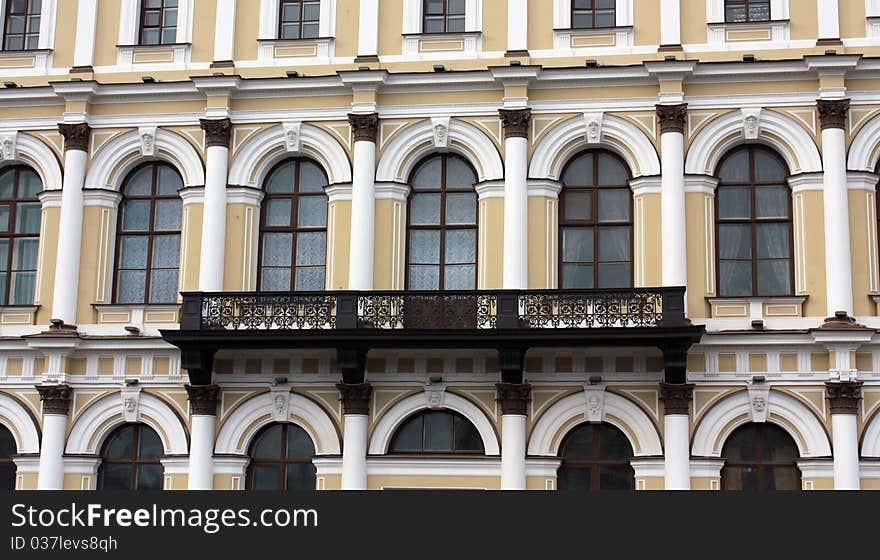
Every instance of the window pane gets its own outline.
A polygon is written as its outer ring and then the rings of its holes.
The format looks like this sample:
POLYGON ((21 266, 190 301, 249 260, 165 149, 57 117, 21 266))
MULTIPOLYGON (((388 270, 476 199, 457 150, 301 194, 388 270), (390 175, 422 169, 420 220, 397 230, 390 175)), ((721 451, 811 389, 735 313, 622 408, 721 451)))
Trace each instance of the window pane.
POLYGON ((467 188, 472 186, 477 181, 471 168, 463 159, 456 157, 447 157, 446 180, 446 184, 447 188, 467 188))
POLYGON ((408 282, 410 290, 435 290, 439 289, 439 266, 410 266, 408 282))
POLYGON ((441 195, 437 194, 413 194, 411 202, 411 212, 410 223, 414 225, 439 225, 441 213, 441 195))
POLYGON ((325 267, 309 267, 307 268, 296 268, 296 278, 295 291, 320 291, 325 289, 325 267))
POLYGON ((476 263, 476 230, 452 230, 447 232, 445 250, 445 263, 449 264, 472 263, 476 263))
POLYGON ((444 4, 443 0, 428 0, 424 10, 428 14, 442 14, 444 10, 443 5, 444 4))
POLYGON ((603 460, 627 460, 633 457, 633 452, 630 443, 624 434, 615 428, 606 424, 596 427, 600 434, 600 458, 603 460))
POLYGON ((780 260, 759 261, 757 265, 758 281, 758 295, 790 295, 791 289, 791 281, 790 262, 788 259, 780 260))
POLYGON ((146 271, 119 271, 118 292, 117 302, 122 304, 139 303, 144 303, 146 284, 146 271))
POLYGON ((162 32, 162 44, 173 44, 176 40, 176 29, 172 27, 173 28, 164 28, 162 32))
POLYGON ((593 153, 587 153, 579 156, 569 163, 563 176, 563 181, 565 185, 574 186, 589 186, 593 185, 593 153))
POLYGON ((152 266, 158 268, 176 268, 179 266, 180 240, 180 235, 163 235, 153 238, 152 266))
POLYGON ((600 490, 630 490, 633 479, 632 473, 628 467, 624 466, 600 466, 600 490))
MULTIPOLYGON (((0 272, 0 294, 5 294, 6 292, 7 282, 7 278, 8 274, 5 272, 0 272)), ((0 302, 2 302, 2 299, 0 299, 0 302)))
POLYGON ((157 194, 162 195, 175 195, 184 187, 180 174, 173 168, 167 165, 160 165, 158 168, 158 177, 157 194))
POLYGON ((155 45, 159 44, 160 37, 159 34, 159 30, 154 28, 155 29, 143 29, 143 35, 142 44, 147 45, 155 45))
POLYGON ((294 191, 294 176, 295 164, 292 162, 288 162, 275 170, 271 175, 267 184, 266 190, 270 193, 287 194, 292 194, 294 191))
POLYGON ((11 274, 11 283, 10 305, 30 305, 34 303, 36 272, 19 272, 11 274))
POLYGON ((416 452, 422 450, 422 441, 423 419, 423 415, 418 415, 405 423, 396 433, 391 447, 391 451, 398 452, 416 452))
POLYGON ((164 468, 160 463, 159 465, 139 465, 137 468, 137 490, 161 490, 163 487, 163 480, 164 468))
POLYGON ((177 8, 171 8, 169 9, 165 9, 163 15, 163 25, 168 26, 176 27, 177 21, 177 8))
POLYGON ((430 412, 425 414, 425 440, 424 451, 453 451, 453 415, 442 412, 430 412))
POLYGON ((124 194, 128 196, 148 196, 152 194, 153 166, 145 166, 128 176, 124 189, 124 194))
POLYGON ((291 225, 292 199, 269 199, 266 203, 266 214, 265 225, 268 227, 283 227, 291 225))
POLYGON ((17 205, 16 228, 16 233, 21 233, 38 234, 40 230, 41 214, 41 203, 20 203, 17 205))
POLYGON ((757 224, 756 229, 757 238, 756 243, 757 258, 788 258, 790 255, 790 230, 788 224, 780 223, 775 223, 771 224, 757 224))
POLYGON ((300 175, 299 192, 308 193, 314 193, 323 192, 323 188, 327 185, 327 180, 321 167, 309 161, 300 161, 300 175))
POLYGON ((448 0, 447 7, 447 12, 451 14, 465 14, 465 0, 448 0))
POLYGON ((414 230, 410 232, 410 245, 409 262, 415 264, 440 264, 440 231, 414 230))
POLYGON ((178 281, 178 269, 167 269, 165 270, 155 270, 151 272, 150 293, 150 303, 158 304, 165 303, 174 303, 177 301, 179 292, 178 281))
POLYGON ((313 196, 304 196, 299 199, 298 206, 298 226, 308 228, 322 228, 327 226, 327 199, 323 197, 313 196))
POLYGON ((565 468, 563 471, 563 486, 565 490, 576 491, 589 491, 592 489, 591 478, 591 472, 589 468, 565 468))
POLYGON ((599 213, 599 221, 629 221, 631 213, 631 203, 632 197, 630 189, 598 189, 599 213))
POLYGON ((604 289, 611 288, 628 288, 632 286, 632 278, 631 265, 628 263, 602 264, 598 264, 599 270, 598 288, 604 289))
POLYGON ((283 488, 279 488, 279 476, 278 467, 270 466, 254 466, 252 472, 252 488, 256 490, 280 490, 283 488))
POLYGON ((563 450, 562 455, 565 459, 572 460, 587 460, 594 459, 593 441, 594 429, 592 425, 583 425, 574 429, 567 437, 563 450))
POLYGON ((796 444, 792 437, 782 428, 771 424, 764 424, 761 431, 761 435, 763 439, 762 446, 763 455, 762 459, 768 461, 790 461, 794 462, 800 458, 800 454, 796 444))
POLYGON ((315 453, 313 442, 305 430, 300 427, 293 424, 287 424, 287 458, 294 459, 311 458, 315 453))
POLYGON ((593 21, 593 17, 592 13, 574 13, 572 19, 572 27, 576 29, 582 29, 591 28, 594 26, 593 21))
POLYGON ((121 254, 119 268, 124 269, 143 269, 147 267, 147 259, 149 238, 146 236, 125 236, 121 238, 120 246, 121 248, 121 254))
POLYGON ((783 186, 760 186, 756 188, 756 218, 789 218, 789 205, 790 195, 788 189, 783 186))
POLYGON ((17 446, 14 438, 11 432, 6 428, 0 425, 0 459, 6 459, 17 453, 17 446))
POLYGON ((263 237, 263 247, 262 264, 266 266, 288 266, 292 265, 293 233, 265 233, 263 237))
POLYGON ((752 265, 751 261, 744 262, 740 261, 720 261, 719 266, 719 288, 721 296, 745 296, 752 295, 752 265))
POLYGON ((719 226, 718 237, 718 250, 720 259, 750 259, 752 255, 751 228, 749 225, 731 224, 723 224, 719 226))
POLYGON ((751 212, 750 187, 720 187, 717 191, 717 206, 719 219, 747 219, 751 218, 751 212))
POLYGON ((283 456, 281 455, 282 443, 282 425, 276 424, 263 431, 254 445, 252 453, 252 457, 256 459, 279 459, 283 456))
POLYGON ((583 191, 567 190, 563 192, 564 221, 589 221, 592 217, 592 191, 583 191))
POLYGON ((290 286, 291 272, 289 268, 262 268, 261 290, 266 291, 290 291, 290 286))
MULTIPOLYGON (((19 169, 18 199, 33 199, 37 198, 37 194, 43 190, 43 185, 38 175, 32 169, 19 169)), ((2 186, 0 186, 0 191, 2 191, 2 186)), ((0 194, 0 198, 4 197, 0 194)))
POLYGON ((0 231, 6 232, 9 231, 9 219, 11 210, 9 205, 0 205, 0 231))
MULTIPOLYGON (((31 271, 36 270, 38 254, 39 242, 39 238, 25 238, 15 240, 13 259, 13 266, 12 270, 19 271, 31 271)), ((5 261, 0 259, 0 265, 5 265, 5 261)))
POLYGON ((607 153, 600 153, 598 159, 598 185, 627 185, 629 179, 629 175, 625 166, 615 157, 607 153))
POLYGON ((720 168, 718 174, 719 179, 722 183, 735 184, 746 184, 750 181, 749 160, 749 153, 747 149, 741 149, 728 156, 720 168))
POLYGON ((164 454, 164 447, 157 433, 154 430, 144 425, 139 426, 140 431, 139 436, 139 452, 138 457, 141 459, 156 459, 161 458, 164 454))
POLYGON ((128 200, 123 203, 123 212, 122 229, 127 232, 136 231, 148 231, 149 229, 151 204, 149 200, 128 200))
POLYGON ((594 274, 593 265, 581 265, 565 264, 563 267, 563 288, 568 289, 592 289, 594 286, 594 274))
POLYGON ((130 484, 132 472, 132 465, 115 465, 107 464, 103 465, 102 482, 102 490, 126 490, 130 489, 130 484))
POLYGON ((178 231, 181 229, 182 211, 182 199, 174 199, 172 200, 158 200, 156 203, 155 230, 160 231, 178 231))
POLYGON ((8 260, 9 254, 8 252, 9 248, 9 239, 0 239, 0 271, 5 272, 7 267, 8 260))
POLYGON ((326 261, 326 232, 309 232, 297 234, 297 256, 296 263, 298 266, 307 265, 324 265, 326 261))
POLYGON ((305 464, 291 464, 286 466, 286 490, 295 491, 305 491, 314 490, 316 486, 316 467, 312 464, 309 463, 305 464))
POLYGON ((444 270, 444 288, 447 290, 472 290, 476 288, 475 269, 475 265, 467 265, 465 266, 446 266, 444 270))
POLYGON ((456 416, 454 422, 455 433, 454 450, 461 452, 465 452, 484 453, 484 448, 481 437, 475 427, 468 420, 456 416))
POLYGON ((756 149, 754 155, 755 177, 756 182, 763 183, 771 182, 776 183, 781 183, 785 180, 787 173, 780 161, 776 156, 763 149, 756 149))
POLYGON ((441 185, 441 158, 435 157, 420 165, 419 169, 413 177, 412 186, 415 190, 439 190, 441 185))
POLYGON ((15 479, 16 477, 16 466, 13 464, 4 464, 0 463, 0 491, 14 490, 16 483, 15 479))
MULTIPOLYGON (((464 224, 477 224, 477 200, 476 193, 463 193, 461 194, 448 194, 446 201, 446 223, 455 225, 464 224)), ((425 195, 415 195, 418 196, 427 196, 425 195)))
POLYGON ((600 12, 595 15, 595 27, 614 27, 616 24, 616 20, 614 12, 600 12))
POLYGON ((565 228, 563 231, 563 262, 592 262, 594 253, 593 230, 584 228, 565 228))
POLYGON ((14 180, 15 176, 14 168, 8 168, 0 172, 0 199, 5 200, 11 200, 15 198, 15 192, 14 194, 15 184, 14 180))
POLYGON ((128 425, 119 429, 111 435, 109 440, 106 444, 103 455, 104 459, 132 459, 134 456, 134 433, 135 429, 133 425, 128 425))
POLYGON ((603 227, 598 229, 599 241, 599 262, 631 261, 631 227, 603 227))

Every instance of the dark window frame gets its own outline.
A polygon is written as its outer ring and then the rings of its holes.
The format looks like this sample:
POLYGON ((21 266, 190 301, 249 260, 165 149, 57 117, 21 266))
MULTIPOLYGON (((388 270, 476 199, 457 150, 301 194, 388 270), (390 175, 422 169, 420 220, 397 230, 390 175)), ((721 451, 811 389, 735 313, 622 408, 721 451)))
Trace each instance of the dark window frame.
POLYGON ((559 457, 563 460, 557 472, 557 490, 566 490, 564 473, 568 469, 589 469, 591 482, 590 491, 601 491, 601 467, 625 467, 629 475, 628 480, 630 484, 629 490, 635 490, 635 472, 631 463, 634 453, 632 446, 625 434, 621 430, 606 422, 598 424, 584 423, 574 427, 566 434, 559 448, 559 457), (592 429, 592 449, 594 457, 599 457, 601 453, 602 432, 613 430, 619 433, 629 443, 630 459, 612 460, 598 458, 590 459, 565 459, 566 446, 578 430, 592 429))
MULTIPOLYGON (((300 458, 287 458, 288 444, 288 432, 291 426, 302 431, 308 436, 303 428, 290 422, 273 422, 261 428, 253 438, 248 450, 249 463, 246 474, 246 490, 254 490, 254 467, 271 467, 276 469, 278 477, 278 490, 287 490, 287 466, 292 465, 306 464, 313 465, 315 456, 300 458), (280 458, 276 459, 254 458, 254 449, 264 434, 277 426, 281 426, 281 443, 280 458)), ((314 448, 314 441, 312 442, 314 448)))
MULTIPOLYGON (((623 158, 610 150, 599 148, 593 148, 576 153, 566 164, 560 176, 563 180, 563 186, 559 196, 557 233, 558 237, 557 274, 559 287, 564 286, 564 264, 571 264, 564 260, 564 229, 569 228, 593 229, 593 288, 599 288, 599 230, 603 227, 628 227, 630 231, 629 261, 609 261, 604 264, 630 262, 630 282, 628 287, 633 287, 635 282, 634 198, 629 183, 632 179, 632 170, 623 158), (599 221, 599 191, 605 189, 623 190, 624 188, 630 193, 629 221, 599 221), (599 185, 599 156, 605 154, 615 158, 624 168, 628 175, 627 185, 599 185), (567 220, 565 202, 566 192, 589 192, 591 199, 591 220, 567 220), (593 172, 592 185, 569 185, 564 183, 568 168, 586 154, 593 154, 593 172)), ((587 264, 587 261, 571 261, 577 264, 587 264)))
POLYGON ((790 175, 790 171, 784 159, 774 150, 759 144, 748 144, 732 149, 720 160, 716 170, 716 177, 720 179, 714 196, 716 291, 719 298, 774 297, 793 297, 795 293, 795 252, 793 224, 793 206, 791 189, 787 179, 790 175), (757 258, 757 225, 762 224, 772 224, 781 223, 788 225, 789 261, 789 291, 785 294, 760 294, 758 286, 758 262, 763 261, 771 261, 780 259, 757 258), (720 242, 721 225, 738 225, 750 225, 751 245, 751 259, 721 259, 720 242), (752 280, 751 293, 747 295, 730 295, 721 292, 721 260, 740 262, 750 262, 752 267, 752 280), (788 214, 787 218, 757 218, 756 190, 762 186, 779 186, 784 185, 788 191, 787 206, 788 214), (731 187, 749 187, 751 217, 747 219, 720 218, 718 199, 718 191, 726 186, 731 187), (748 151, 749 161, 749 183, 722 183, 719 176, 724 164, 730 159, 742 151, 748 151), (758 183, 755 178, 755 155, 756 151, 761 151, 777 160, 785 174, 786 178, 782 182, 772 181, 758 183))
POLYGON ((31 11, 36 4, 35 0, 20 0, 24 3, 24 11, 14 12, 13 8, 16 3, 11 0, 6 0, 4 18, 2 47, 4 51, 30 51, 39 49, 40 30, 40 26, 42 22, 42 1, 39 10, 31 11), (10 30, 10 23, 13 17, 24 17, 24 27, 22 32, 13 34, 10 30), (8 43, 11 38, 21 39, 21 48, 8 48, 8 43), (36 31, 30 29, 30 23, 35 17, 37 21, 37 27, 36 31), (33 38, 37 44, 29 47, 28 42, 33 38))
POLYGON ((617 16, 616 3, 611 9, 601 9, 596 7, 597 0, 590 0, 590 8, 576 8, 576 0, 571 0, 570 5, 571 29, 605 29, 611 27, 616 27, 617 16), (596 16, 597 12, 604 13, 611 12, 614 16, 614 23, 612 26, 596 25, 596 16), (588 26, 575 26, 576 16, 588 14, 592 16, 592 25, 588 26))
MULTIPOLYGON (((296 263, 298 237, 299 233, 318 233, 323 232, 325 236, 325 246, 329 240, 329 215, 325 221, 323 227, 317 227, 299 226, 299 202, 302 197, 319 197, 328 198, 324 189, 328 184, 329 180, 325 169, 317 161, 304 157, 286 158, 277 164, 266 174, 262 188, 264 194, 260 209, 259 237, 257 261, 257 287, 262 292, 263 272, 263 256, 265 241, 265 234, 270 233, 291 233, 292 237, 291 249, 290 280, 290 292, 300 291, 305 292, 309 291, 296 289, 296 273, 298 268, 311 269, 324 268, 324 283, 326 287, 328 278, 327 274, 329 253, 325 247, 324 266, 303 265, 299 267, 296 263), (267 226, 268 210, 269 200, 291 200, 291 217, 290 226, 267 226), (285 166, 294 163, 294 187, 292 193, 268 193, 268 187, 269 183, 275 173, 285 166), (320 170, 324 178, 324 184, 319 192, 301 192, 301 167, 303 163, 312 164, 320 170)), ((326 210, 329 214, 329 199, 326 210)))
MULTIPOLYGON (((130 470, 128 490, 140 490, 137 486, 139 470, 141 466, 162 466, 161 458, 140 458, 140 441, 142 431, 146 429, 154 432, 158 438, 158 432, 142 422, 136 423, 127 423, 115 428, 105 440, 102 446, 100 455, 101 463, 98 472, 97 488, 103 490, 104 485, 105 471, 107 465, 128 465, 130 470), (116 438, 127 428, 134 428, 134 433, 131 447, 132 451, 131 459, 110 459, 106 458, 107 449, 116 438)), ((164 466, 163 468, 163 488, 164 486, 164 466)))
POLYGON ((138 45, 143 46, 156 46, 173 44, 177 43, 179 17, 179 0, 157 0, 160 4, 158 8, 154 7, 147 7, 147 0, 140 0, 139 15, 138 40, 138 45), (172 8, 177 11, 174 25, 165 25, 165 11, 172 8), (145 42, 145 33, 149 30, 158 30, 158 42, 154 43, 145 42), (147 20, 148 12, 159 12, 159 25, 148 25, 147 20), (165 30, 174 29, 174 41, 164 41, 165 30), (169 1, 173 1, 175 5, 166 5, 169 1))
POLYGON ((7 250, 7 261, 0 264, 0 271, 6 271, 6 282, 5 289, 0 294, 0 307, 5 306, 21 305, 25 306, 34 305, 33 301, 26 303, 12 303, 12 273, 17 272, 33 272, 35 277, 34 289, 36 292, 36 277, 38 262, 33 270, 14 270, 14 259, 16 242, 25 239, 36 239, 39 248, 40 234, 39 230, 35 233, 15 233, 19 207, 23 204, 42 204, 37 195, 33 198, 21 198, 19 195, 21 171, 26 171, 34 174, 38 179, 42 180, 33 168, 23 165, 16 165, 0 169, 0 175, 10 172, 14 173, 12 199, 0 199, 0 204, 10 207, 8 218, 7 231, 0 231, 0 240, 8 241, 7 250))
POLYGON ((797 474, 795 491, 802 490, 802 474, 797 464, 800 457, 796 457, 790 461, 774 461, 764 460, 763 456, 765 432, 770 429, 782 431, 792 442, 796 450, 798 448, 793 437, 781 427, 771 423, 748 423, 734 430, 729 436, 722 449, 722 457, 725 461, 721 471, 721 482, 720 487, 722 491, 743 491, 728 488, 729 481, 726 476, 731 468, 741 469, 752 468, 756 470, 757 476, 757 492, 765 492, 764 487, 765 477, 767 473, 780 468, 792 468, 797 474), (756 430, 755 453, 758 458, 754 461, 731 461, 726 459, 728 446, 733 438, 742 430, 750 427, 756 430))
POLYGON ((463 33, 467 31, 467 2, 463 1, 463 12, 449 12, 449 0, 443 0, 443 12, 439 14, 435 13, 431 14, 428 13, 429 0, 422 0, 422 33, 427 34, 456 33, 463 33), (443 27, 443 31, 427 31, 429 17, 432 18, 438 18, 442 17, 443 27), (449 31, 449 22, 450 18, 463 19, 463 29, 449 31))
POLYGON ((304 24, 317 24, 320 26, 320 5, 317 19, 304 20, 305 10, 305 3, 311 0, 278 0, 278 11, 277 38, 283 40, 314 39, 319 38, 320 30, 318 26, 318 31, 314 37, 303 37, 304 24), (284 20, 284 10, 285 4, 290 5, 298 5, 299 9, 299 20, 284 20), (298 29, 298 37, 284 37, 284 27, 293 25, 298 29))
POLYGON ((469 419, 459 412, 449 409, 422 409, 405 418, 397 427, 390 440, 387 454, 392 455, 443 456, 485 456, 485 445, 476 426, 469 419), (451 435, 454 447, 450 450, 424 450, 427 436, 427 424, 424 420, 425 416, 438 413, 450 416, 453 420, 453 431, 451 435), (395 444, 399 434, 411 423, 419 419, 422 421, 421 438, 421 450, 395 450, 395 444), (456 434, 455 430, 458 423, 466 423, 480 438, 480 449, 459 450, 455 449, 456 434))
POLYGON ((0 492, 8 490, 16 490, 17 467, 13 458, 17 451, 17 444, 13 432, 0 423, 0 433, 8 436, 12 443, 13 447, 13 453, 7 456, 0 455, 0 469, 11 469, 12 475, 12 486, 7 488, 0 487, 0 492))
POLYGON ((724 19, 725 23, 760 23, 772 21, 772 2, 769 0, 724 0, 724 19), (751 18, 751 12, 750 7, 754 5, 767 5, 767 18, 755 19, 751 18), (728 18, 728 14, 731 7, 742 7, 745 11, 745 20, 734 20, 728 18))

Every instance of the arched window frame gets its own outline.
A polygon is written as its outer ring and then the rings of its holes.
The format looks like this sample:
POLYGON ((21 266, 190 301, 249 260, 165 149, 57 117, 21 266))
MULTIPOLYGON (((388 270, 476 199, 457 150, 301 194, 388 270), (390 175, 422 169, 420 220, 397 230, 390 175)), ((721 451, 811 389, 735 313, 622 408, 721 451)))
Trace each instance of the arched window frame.
POLYGON ((485 455, 485 446, 481 438, 477 427, 461 413, 448 409, 435 410, 431 409, 423 409, 414 413, 402 421, 389 440, 388 454, 394 455, 485 455), (443 415, 452 419, 452 430, 451 434, 452 448, 440 450, 426 450, 425 445, 428 434, 428 428, 425 418, 430 414, 443 415), (422 424, 421 431, 421 449, 407 449, 399 450, 395 448, 399 436, 409 425, 421 419, 422 424), (464 426, 471 430, 479 443, 479 449, 463 449, 459 450, 455 448, 457 426, 464 426))
POLYGON ((8 490, 14 490, 16 486, 16 477, 17 467, 13 459, 13 455, 17 453, 17 446, 14 435, 6 426, 0 424, 0 436, 11 444, 10 449, 11 453, 7 455, 5 454, 0 455, 0 481, 9 480, 0 486, 0 492, 8 490))
POLYGON ((102 446, 100 454, 101 458, 101 464, 98 471, 98 488, 103 490, 105 482, 105 474, 107 466, 120 465, 126 465, 130 467, 129 490, 138 490, 138 475, 143 467, 158 466, 163 469, 162 481, 164 478, 164 468, 160 458, 142 458, 140 451, 140 442, 144 431, 148 430, 154 434, 161 445, 161 438, 152 428, 143 423, 128 423, 115 428, 108 436, 102 446), (133 441, 131 446, 132 452, 130 459, 113 459, 107 458, 107 450, 117 437, 121 437, 125 430, 133 428, 133 441))
MULTIPOLYGON (((120 189, 121 197, 118 208, 113 285, 113 300, 115 304, 124 305, 156 305, 175 304, 179 299, 179 292, 174 301, 151 301, 152 273, 156 270, 173 270, 169 267, 158 268, 153 266, 154 243, 156 238, 176 235, 181 241, 183 236, 182 225, 182 200, 179 194, 158 195, 159 168, 166 168, 172 171, 180 180, 180 186, 184 186, 183 179, 175 167, 167 163, 157 160, 144 163, 134 168, 126 176, 120 189), (123 237, 135 237, 146 237, 148 241, 147 265, 145 269, 121 269, 123 254, 123 237), (124 218, 124 210, 126 202, 133 200, 150 200, 150 212, 148 229, 144 231, 133 231, 127 232, 123 230, 124 218), (143 301, 137 302, 120 302, 120 277, 122 272, 128 270, 145 270, 146 276, 143 301), (157 206, 160 201, 179 201, 181 209, 180 226, 177 230, 156 230, 155 225, 157 206), (148 166, 153 168, 152 175, 151 192, 150 196, 140 195, 126 195, 125 190, 132 178, 148 166)), ((181 283, 180 270, 181 259, 180 246, 178 242, 178 261, 176 269, 178 273, 177 283, 178 289, 181 283)))
MULTIPOLYGON (((290 465, 313 465, 315 444, 312 440, 313 455, 308 457, 295 457, 290 459, 287 455, 289 430, 300 430, 307 438, 311 439, 308 433, 301 427, 295 424, 287 422, 275 422, 262 427, 253 438, 248 450, 249 462, 246 475, 247 484, 246 489, 254 490, 255 478, 254 472, 256 467, 269 467, 277 469, 278 490, 287 490, 287 470, 290 465), (281 427, 281 444, 280 455, 278 459, 254 458, 255 448, 265 434, 276 427, 281 427)), ((314 478, 316 470, 311 474, 314 478)))
POLYGON ((769 471, 780 468, 792 468, 797 474, 794 489, 800 491, 802 475, 797 463, 800 458, 797 454, 789 461, 770 461, 763 459, 764 442, 767 431, 772 430, 784 435, 791 440, 791 447, 797 451, 797 445, 788 433, 782 428, 774 424, 765 422, 761 423, 748 423, 738 428, 728 436, 721 453, 725 463, 721 470, 721 490, 730 490, 728 475, 731 469, 755 469, 757 476, 758 491, 763 493, 764 481, 769 471), (752 461, 732 461, 727 458, 729 449, 733 439, 747 429, 754 429, 756 437, 755 443, 757 460, 752 461))
POLYGON ((264 194, 261 204, 259 232, 259 247, 257 257, 257 285, 259 290, 263 291, 265 238, 267 234, 280 233, 288 233, 292 234, 290 274, 290 286, 288 291, 308 291, 297 289, 296 284, 297 268, 322 268, 324 272, 324 284, 317 291, 324 290, 328 279, 327 269, 328 263, 327 257, 329 253, 325 244, 329 238, 327 210, 329 201, 324 189, 327 185, 327 176, 323 167, 315 161, 309 158, 298 157, 286 159, 276 164, 266 175, 262 186, 264 194), (298 236, 305 233, 323 233, 325 246, 323 266, 311 265, 297 265, 298 236), (302 226, 298 225, 299 213, 299 201, 305 197, 323 197, 325 201, 325 212, 323 226, 319 227, 302 226), (291 200, 291 217, 290 226, 269 226, 265 224, 269 214, 267 210, 273 200, 291 200), (268 193, 268 186, 274 175, 285 166, 294 164, 294 175, 295 181, 293 193, 268 193), (301 167, 303 163, 309 163, 319 169, 323 176, 323 183, 319 192, 301 192, 301 167))
MULTIPOLYGON (((716 178, 727 160, 744 150, 749 152, 749 180, 751 219, 721 219, 717 193, 727 185, 720 181, 715 192, 715 250, 716 292, 720 298, 743 297, 788 297, 795 294, 795 261, 792 192, 787 180, 790 172, 784 159, 774 150, 758 144, 750 144, 732 149, 721 158, 716 169, 716 178), (789 271, 789 288, 787 293, 775 294, 761 294, 758 287, 758 264, 762 259, 757 258, 757 225, 772 223, 788 223, 789 271), (722 260, 720 246, 721 241, 720 228, 728 224, 736 224, 749 225, 751 230, 751 247, 752 285, 750 294, 740 295, 732 295, 722 292, 722 277, 721 264, 722 260), (756 190, 762 186, 778 185, 783 184, 788 190, 787 202, 788 218, 756 218, 756 190), (760 150, 777 160, 786 177, 782 182, 755 183, 755 153, 760 150)), ((746 186, 736 182, 735 186, 746 186)))
POLYGON ((435 159, 441 159, 441 185, 439 190, 435 189, 428 190, 411 188, 407 203, 405 266, 405 287, 410 290, 411 244, 412 231, 440 231, 439 284, 438 291, 445 291, 445 272, 447 266, 466 265, 472 265, 474 270, 474 283, 470 290, 476 289, 477 285, 479 250, 479 203, 475 187, 447 187, 447 171, 449 159, 453 158, 466 164, 477 182, 478 175, 472 164, 465 158, 456 154, 448 153, 434 153, 424 158, 415 165, 410 175, 409 185, 412 185, 415 178, 422 168, 435 159), (470 231, 474 231, 475 241, 475 261, 471 263, 445 263, 445 257, 446 239, 449 231, 470 231), (474 224, 448 224, 446 218, 447 200, 448 194, 465 194, 474 193, 476 217, 474 224), (440 225, 421 225, 412 223, 412 207, 415 196, 421 194, 440 194, 440 225))
POLYGON ((627 471, 630 491, 635 489, 635 471, 631 464, 634 454, 631 443, 623 432, 611 424, 605 423, 597 424, 585 423, 572 428, 565 436, 559 448, 559 454, 562 459, 557 475, 557 487, 561 490, 565 490, 565 469, 589 469, 591 481, 591 491, 601 490, 601 467, 618 467, 627 471), (566 447, 579 430, 592 429, 593 459, 569 459, 565 458, 566 447), (613 432, 622 441, 627 443, 629 452, 627 459, 601 459, 601 446, 604 431, 605 437, 613 432))
POLYGON ((38 259, 42 214, 42 206, 37 194, 43 190, 42 182, 37 172, 28 166, 16 165, 0 169, 0 175, 13 173, 13 191, 10 199, 3 198, 0 192, 0 207, 8 207, 7 228, 0 230, 0 242, 5 242, 6 248, 4 253, 0 251, 0 273, 5 274, 5 280, 0 287, 0 306, 9 305, 29 306, 34 304, 34 295, 36 290, 38 259), (13 275, 22 273, 32 275, 33 281, 31 297, 26 300, 16 300, 13 296, 13 275), (26 240, 30 240, 36 244, 32 268, 17 268, 21 265, 16 262, 17 253, 16 248, 26 240), (24 210, 28 207, 36 211, 37 223, 30 231, 16 232, 18 219, 24 210), (31 175, 39 183, 39 187, 32 197, 21 197, 22 186, 21 177, 23 172, 31 175))
POLYGON ((598 185, 599 165, 597 156, 607 154, 619 162, 627 172, 628 182, 632 180, 632 172, 625 160, 615 153, 607 149, 595 148, 580 151, 566 163, 560 175, 563 181, 563 186, 559 195, 558 244, 559 248, 557 261, 559 284, 560 288, 565 287, 565 270, 564 232, 566 228, 578 228, 591 229, 593 233, 593 289, 599 288, 599 237, 598 232, 601 227, 628 227, 630 240, 629 253, 630 274, 628 286, 618 286, 623 289, 634 286, 635 271, 634 252, 634 202, 630 185, 598 185), (629 193, 629 220, 600 222, 598 217, 599 191, 605 189, 623 190, 625 188, 629 193), (566 210, 566 193, 577 192, 591 192, 591 220, 567 220, 565 216, 566 210), (592 185, 566 185, 564 181, 568 170, 578 159, 588 154, 593 154, 593 174, 592 185))

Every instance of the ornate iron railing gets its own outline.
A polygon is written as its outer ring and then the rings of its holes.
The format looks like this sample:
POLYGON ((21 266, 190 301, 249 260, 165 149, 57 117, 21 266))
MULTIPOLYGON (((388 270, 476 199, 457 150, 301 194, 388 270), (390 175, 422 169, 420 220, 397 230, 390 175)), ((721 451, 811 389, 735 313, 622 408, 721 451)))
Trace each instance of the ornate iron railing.
POLYGON ((185 293, 183 299, 182 330, 348 330, 352 329, 395 330, 460 330, 642 328, 684 326, 689 324, 684 314, 684 288, 644 288, 619 290, 478 291, 458 292, 322 292, 298 293, 185 293))

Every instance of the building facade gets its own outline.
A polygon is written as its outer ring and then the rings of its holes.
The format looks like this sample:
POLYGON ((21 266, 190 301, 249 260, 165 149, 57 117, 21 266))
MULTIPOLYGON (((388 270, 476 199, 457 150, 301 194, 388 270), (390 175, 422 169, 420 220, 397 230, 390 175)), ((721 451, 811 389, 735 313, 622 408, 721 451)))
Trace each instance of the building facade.
POLYGON ((877 194, 880 153, 880 1, 867 0, 781 0, 4 0, 0 7, 0 383, 0 485, 20 489, 397 489, 880 489, 880 271, 877 194))

